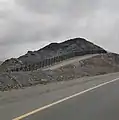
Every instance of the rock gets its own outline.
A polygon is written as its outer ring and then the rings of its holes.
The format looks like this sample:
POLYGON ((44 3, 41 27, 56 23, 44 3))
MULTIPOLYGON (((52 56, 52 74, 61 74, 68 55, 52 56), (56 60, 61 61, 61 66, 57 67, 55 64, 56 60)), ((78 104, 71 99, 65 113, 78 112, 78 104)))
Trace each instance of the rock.
MULTIPOLYGON (((20 58, 13 58, 9 59, 2 63, 1 67, 0 65, 0 70, 7 71, 11 70, 12 71, 17 71, 21 70, 24 71, 35 70, 39 68, 37 64, 38 63, 41 61, 45 61, 43 60, 54 58, 54 57, 66 55, 64 58, 60 58, 61 59, 59 60, 58 60, 59 58, 56 59, 54 60, 53 61, 61 61, 66 58, 67 60, 68 55, 72 54, 72 58, 73 56, 73 52, 75 57, 77 55, 80 53, 80 55, 89 54, 99 53, 102 52, 106 53, 106 51, 102 48, 82 38, 74 38, 61 43, 52 43, 37 51, 28 51, 27 54, 24 55, 19 57, 20 58)), ((52 60, 47 60, 44 64, 43 62, 43 66, 47 65, 52 60)), ((40 65, 41 67, 41 64, 40 65)))

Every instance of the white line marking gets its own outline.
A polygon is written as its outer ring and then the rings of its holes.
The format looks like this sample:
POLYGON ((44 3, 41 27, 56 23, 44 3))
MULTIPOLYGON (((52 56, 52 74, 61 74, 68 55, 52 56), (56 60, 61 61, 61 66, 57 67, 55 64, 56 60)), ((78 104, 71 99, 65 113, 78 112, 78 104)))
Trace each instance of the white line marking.
POLYGON ((116 81, 119 80, 119 78, 114 79, 112 80, 98 85, 88 89, 75 94, 70 96, 57 101, 43 107, 37 109, 33 111, 20 116, 20 117, 15 118, 12 120, 20 120, 29 116, 36 113, 51 107, 55 105, 63 102, 72 98, 80 95, 93 90, 95 89, 103 86, 116 81))

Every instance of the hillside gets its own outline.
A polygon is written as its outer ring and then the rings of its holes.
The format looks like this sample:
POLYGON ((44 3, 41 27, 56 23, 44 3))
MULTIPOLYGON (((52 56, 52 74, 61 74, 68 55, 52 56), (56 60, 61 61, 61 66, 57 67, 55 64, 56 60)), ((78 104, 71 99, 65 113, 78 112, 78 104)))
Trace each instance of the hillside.
POLYGON ((3 91, 20 88, 27 87, 39 84, 46 84, 51 82, 62 81, 74 80, 78 78, 94 76, 106 74, 111 73, 119 72, 119 55, 114 53, 109 53, 107 52, 102 48, 84 39, 80 38, 77 38, 69 40, 61 43, 52 43, 49 45, 39 50, 34 52, 30 51, 25 55, 22 56, 18 58, 12 58, 7 60, 0 65, 0 91, 3 91))
POLYGON ((60 67, 55 69, 52 69, 53 73, 54 71, 56 75, 57 73, 57 76, 59 76, 58 80, 70 80, 79 78, 89 76, 93 76, 106 74, 110 73, 119 72, 119 56, 118 54, 110 53, 105 53, 107 54, 102 54, 94 56, 90 58, 89 58, 79 61, 78 60, 73 63, 66 65, 60 67))
POLYGON ((61 43, 52 43, 37 51, 28 51, 27 54, 24 55, 19 57, 20 58, 13 58, 6 60, 1 66, 1 70, 0 68, 1 72, 2 70, 6 71, 10 70, 15 71, 27 71, 36 70, 36 69, 51 65, 57 62, 64 61, 62 60, 68 59, 73 57, 78 56, 89 54, 104 53, 106 53, 106 51, 102 48, 82 38, 74 38, 76 39, 71 39, 61 43))
POLYGON ((33 51, 28 51, 28 53, 27 54, 20 57, 18 59, 24 63, 34 63, 45 59, 52 58, 58 56, 60 56, 74 52, 85 52, 95 50, 93 51, 103 50, 105 49, 102 49, 102 48, 82 38, 74 38, 76 39, 71 39, 61 43, 52 43, 37 51, 31 52, 33 51))
POLYGON ((108 73, 112 73, 119 72, 119 56, 118 54, 110 53, 106 53, 104 54, 100 54, 90 57, 85 58, 87 59, 82 59, 81 61, 81 57, 77 57, 76 60, 74 60, 70 59, 69 61, 67 60, 69 64, 65 64, 62 66, 55 67, 52 69, 50 69, 50 67, 46 70, 28 71, 22 72, 24 71, 8 73, 7 72, 3 73, 0 74, 0 90, 3 91, 8 90, 21 88, 25 87, 32 86, 39 84, 46 84, 52 82, 61 81, 65 81, 74 80, 78 78, 94 76, 108 74, 108 73))

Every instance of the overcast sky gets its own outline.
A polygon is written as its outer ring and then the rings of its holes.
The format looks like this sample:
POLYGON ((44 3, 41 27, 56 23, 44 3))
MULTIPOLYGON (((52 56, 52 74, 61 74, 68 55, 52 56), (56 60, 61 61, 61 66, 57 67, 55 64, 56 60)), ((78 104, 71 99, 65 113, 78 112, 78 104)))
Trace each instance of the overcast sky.
POLYGON ((119 53, 119 1, 117 0, 0 0, 0 60, 4 60, 11 57, 17 57, 20 55, 24 54, 29 50, 36 50, 52 42, 60 42, 70 38, 79 37, 83 37, 101 46, 110 51, 117 52, 119 53))

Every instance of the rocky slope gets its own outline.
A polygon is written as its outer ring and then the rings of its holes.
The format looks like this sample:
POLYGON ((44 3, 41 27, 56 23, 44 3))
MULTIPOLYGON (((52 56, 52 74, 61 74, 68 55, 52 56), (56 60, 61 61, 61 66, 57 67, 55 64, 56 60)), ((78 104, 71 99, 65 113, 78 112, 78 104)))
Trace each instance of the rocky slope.
POLYGON ((106 74, 115 72, 119 72, 119 55, 117 54, 111 53, 107 53, 105 54, 101 54, 88 59, 83 60, 75 62, 71 64, 64 66, 63 66, 59 68, 52 71, 56 73, 59 78, 57 79, 60 80, 71 80, 77 78, 88 76, 93 76, 106 74))
POLYGON ((48 65, 52 65, 53 63, 61 61, 65 59, 65 58, 67 59, 75 56, 89 54, 102 53, 106 53, 106 51, 102 48, 82 38, 74 38, 76 39, 71 39, 61 43, 52 43, 41 49, 37 51, 28 51, 28 53, 18 58, 14 58, 4 61, 0 68, 1 72, 2 70, 7 71, 11 70, 11 69, 16 71, 21 70, 34 70, 48 65))
POLYGON ((119 55, 117 54, 112 53, 108 53, 102 48, 96 45, 81 38, 76 38, 60 43, 52 43, 49 45, 39 50, 34 52, 30 51, 25 55, 22 56, 18 58, 12 58, 7 60, 0 65, 0 91, 2 91, 21 88, 39 84, 45 84, 50 82, 59 81, 65 81, 72 80, 83 77, 90 76, 101 75, 109 73, 119 72, 119 55), (62 61, 64 61, 64 63, 69 63, 67 64, 62 64, 64 65, 60 67, 53 67, 56 68, 51 70, 49 69, 38 69, 39 68, 39 63, 40 61, 40 65, 55 65, 53 64, 48 64, 49 62, 52 63, 56 63, 60 62, 61 65, 62 61), (94 54, 93 57, 80 60, 77 58, 83 55, 87 55, 88 54, 94 54), (70 62, 71 59, 68 58, 74 58, 73 62, 70 62), (16 71, 11 71, 14 69, 16 71), (38 68, 37 69, 33 69, 36 68, 38 68), (20 68, 22 67, 23 69, 20 68))
POLYGON ((74 39, 68 40, 64 42, 60 43, 52 43, 45 47, 37 51, 31 52, 33 51, 29 51, 27 54, 20 57, 18 59, 24 63, 33 63, 38 62, 45 59, 50 58, 57 56, 62 56, 62 55, 78 51, 78 52, 82 52, 87 51, 85 52, 92 50, 90 51, 95 50, 105 50, 100 47, 82 38, 76 38, 74 39))
POLYGON ((34 85, 41 84, 45 84, 51 82, 59 81, 63 81, 74 80, 78 78, 85 77, 100 75, 117 72, 119 72, 119 56, 118 54, 110 53, 106 53, 104 54, 100 54, 91 58, 90 58, 83 60, 80 61, 78 60, 70 64, 62 66, 52 70, 42 70, 32 71, 20 72, 2 73, 0 75, 0 89, 1 91, 15 89, 21 88, 34 85))

